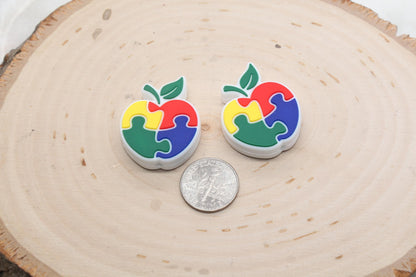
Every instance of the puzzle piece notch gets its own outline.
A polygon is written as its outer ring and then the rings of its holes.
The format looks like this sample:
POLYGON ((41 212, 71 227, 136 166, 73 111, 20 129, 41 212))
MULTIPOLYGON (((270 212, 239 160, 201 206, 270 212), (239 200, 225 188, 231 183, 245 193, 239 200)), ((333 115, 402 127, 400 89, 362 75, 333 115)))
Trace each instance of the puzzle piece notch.
POLYGON ((151 112, 148 108, 148 101, 141 100, 133 103, 128 107, 123 116, 122 121, 122 128, 127 129, 132 126, 131 121, 136 116, 142 116, 146 119, 145 128, 152 130, 157 130, 162 120, 163 115, 163 111, 157 111, 151 112))
POLYGON ((174 118, 175 126, 172 128, 163 130, 159 130, 157 134, 157 138, 160 142, 165 139, 170 142, 171 150, 167 153, 156 152, 156 157, 167 159, 172 158, 176 156, 186 149, 193 141, 196 135, 197 131, 197 127, 189 126, 190 118, 186 115, 179 115, 174 118))
POLYGON ((253 101, 245 106, 241 106, 238 99, 232 101, 228 103, 224 109, 223 116, 223 121, 224 125, 230 134, 234 134, 238 129, 234 121, 237 116, 241 114, 245 114, 250 122, 254 122, 262 120, 262 115, 260 107, 257 101, 253 101))
POLYGON ((175 127, 174 118, 180 115, 187 115, 190 119, 188 125, 192 127, 198 126, 198 117, 195 110, 192 105, 188 102, 184 100, 172 100, 167 102, 166 102, 161 106, 156 105, 155 103, 149 102, 149 111, 154 112, 160 110, 164 111, 164 115, 160 126, 160 130, 169 129, 175 127))
POLYGON ((275 122, 271 128, 267 127, 263 120, 254 123, 250 123, 246 115, 244 114, 240 114, 235 118, 235 122, 239 128, 237 132, 233 136, 237 139, 249 145, 260 147, 270 147, 276 145, 278 142, 277 137, 278 135, 286 132, 287 130, 286 126, 280 122, 275 122))
POLYGON ((277 136, 279 141, 288 138, 293 135, 299 123, 299 109, 298 104, 295 98, 290 99, 292 100, 286 101, 283 96, 281 92, 271 97, 271 102, 275 107, 273 111, 269 116, 265 117, 265 122, 268 127, 270 127, 276 122, 281 122, 285 124, 287 128, 287 133, 277 136))
POLYGON ((146 119, 142 116, 134 116, 130 123, 132 124, 131 128, 123 130, 123 135, 125 140, 130 147, 132 149, 138 154, 146 158, 151 159, 155 157, 156 153, 164 152, 166 153, 170 151, 170 142, 167 140, 156 140, 156 131, 150 130, 145 126, 146 119))

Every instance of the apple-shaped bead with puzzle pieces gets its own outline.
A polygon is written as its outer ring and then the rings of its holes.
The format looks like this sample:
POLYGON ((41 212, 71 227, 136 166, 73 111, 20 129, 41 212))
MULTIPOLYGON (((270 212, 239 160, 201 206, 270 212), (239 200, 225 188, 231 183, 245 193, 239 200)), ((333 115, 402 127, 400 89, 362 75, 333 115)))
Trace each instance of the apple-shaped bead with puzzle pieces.
POLYGON ((130 157, 141 166, 148 169, 163 169, 168 170, 173 169, 179 166, 189 159, 198 146, 201 131, 199 115, 193 105, 186 100, 186 82, 183 76, 171 83, 164 85, 159 92, 149 84, 145 85, 142 90, 144 100, 140 100, 133 103, 124 111, 121 121, 121 134, 123 146, 130 157))
POLYGON ((249 63, 246 71, 240 78, 239 85, 224 85, 222 93, 222 98, 225 105, 222 111, 222 128, 224 136, 233 148, 245 155, 257 158, 271 158, 277 156, 283 151, 290 149, 297 141, 300 131, 301 116, 299 106, 296 98, 292 92, 285 86, 276 82, 260 82, 260 78, 257 70, 253 64, 249 63))

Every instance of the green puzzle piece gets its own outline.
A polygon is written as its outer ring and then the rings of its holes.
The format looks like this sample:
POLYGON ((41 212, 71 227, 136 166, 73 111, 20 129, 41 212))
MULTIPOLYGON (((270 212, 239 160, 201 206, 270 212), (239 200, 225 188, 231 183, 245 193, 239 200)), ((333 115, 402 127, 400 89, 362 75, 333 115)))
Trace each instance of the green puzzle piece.
POLYGON ((135 116, 132 120, 132 124, 130 129, 123 130, 123 134, 126 141, 131 148, 136 152, 142 156, 146 158, 154 158, 157 151, 165 152, 169 152, 170 148, 170 144, 166 139, 159 142, 156 139, 156 131, 150 130, 144 128, 145 118, 141 116, 135 116))
POLYGON ((263 120, 253 123, 248 122, 247 115, 241 114, 236 117, 234 121, 239 129, 234 135, 235 138, 247 144, 260 147, 269 147, 277 144, 278 142, 276 137, 280 134, 285 133, 287 130, 286 126, 280 122, 275 122, 271 129, 266 126, 263 120))

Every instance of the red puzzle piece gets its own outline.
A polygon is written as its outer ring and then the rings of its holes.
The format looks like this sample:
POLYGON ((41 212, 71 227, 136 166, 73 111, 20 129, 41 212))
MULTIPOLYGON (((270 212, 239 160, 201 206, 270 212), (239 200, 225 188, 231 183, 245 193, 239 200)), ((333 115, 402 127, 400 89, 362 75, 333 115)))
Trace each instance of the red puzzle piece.
POLYGON ((169 129, 175 127, 174 118, 179 115, 186 115, 191 119, 188 123, 188 127, 194 127, 198 126, 198 117, 194 109, 191 105, 184 101, 180 100, 173 100, 166 102, 160 107, 156 104, 149 101, 148 108, 150 112, 154 112, 161 109, 164 113, 160 127, 159 126, 160 130, 169 129))
POLYGON ((270 100, 273 95, 278 93, 282 93, 285 101, 287 101, 293 98, 293 94, 283 85, 278 83, 272 82, 268 82, 260 84, 256 87, 252 93, 250 98, 239 98, 238 103, 244 107, 247 107, 252 100, 256 100, 259 104, 262 111, 264 117, 270 114, 276 107, 272 104, 271 104, 270 100))

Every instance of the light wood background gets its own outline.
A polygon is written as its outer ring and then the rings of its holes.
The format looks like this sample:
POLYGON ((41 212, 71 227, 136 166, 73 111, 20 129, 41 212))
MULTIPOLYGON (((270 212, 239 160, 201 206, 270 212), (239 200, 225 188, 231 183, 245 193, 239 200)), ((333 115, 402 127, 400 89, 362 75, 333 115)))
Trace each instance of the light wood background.
POLYGON ((395 38, 395 28, 360 6, 344 1, 184 1, 74 1, 60 9, 44 21, 7 68, 0 80, 0 251, 33 275, 94 276, 177 275, 318 276, 404 276, 415 270, 416 220, 416 78, 415 40, 405 37, 395 38), (184 74, 188 81, 188 98, 197 108, 202 120, 202 138, 196 153, 184 166, 169 172, 144 170, 132 161, 123 150, 119 135, 119 122, 122 111, 129 103, 140 98, 140 87, 148 82, 157 87, 184 74), (248 62, 254 62, 264 80, 282 82, 293 90, 299 100, 303 120, 300 138, 293 149, 271 160, 258 160, 243 156, 232 149, 222 136, 220 126, 221 86, 237 81, 248 62), (220 213, 204 214, 193 210, 181 199, 178 184, 182 171, 191 161, 208 156, 224 159, 234 166, 240 177, 240 194, 232 205, 220 213))

